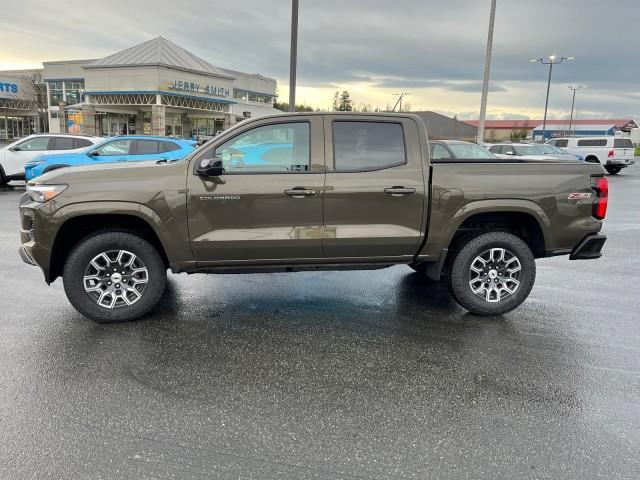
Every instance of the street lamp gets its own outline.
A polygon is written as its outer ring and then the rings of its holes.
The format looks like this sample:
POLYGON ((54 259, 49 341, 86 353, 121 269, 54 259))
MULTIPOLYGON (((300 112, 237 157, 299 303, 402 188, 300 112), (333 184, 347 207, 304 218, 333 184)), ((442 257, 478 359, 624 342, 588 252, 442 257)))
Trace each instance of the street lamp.
POLYGON ((535 63, 539 62, 544 65, 549 65, 548 83, 547 88, 544 115, 542 133, 542 143, 544 143, 545 135, 548 104, 550 88, 551 77, 552 73, 553 65, 561 63, 566 60, 574 60, 576 57, 562 57, 561 56, 559 60, 556 55, 550 55, 546 61, 544 58, 535 59, 531 59, 530 62, 535 63))
POLYGON ((582 85, 569 85, 568 88, 573 91, 572 98, 571 112, 570 116, 569 127, 569 135, 573 134, 572 133, 572 127, 574 111, 575 100, 576 92, 581 89, 586 88, 586 86, 582 85))

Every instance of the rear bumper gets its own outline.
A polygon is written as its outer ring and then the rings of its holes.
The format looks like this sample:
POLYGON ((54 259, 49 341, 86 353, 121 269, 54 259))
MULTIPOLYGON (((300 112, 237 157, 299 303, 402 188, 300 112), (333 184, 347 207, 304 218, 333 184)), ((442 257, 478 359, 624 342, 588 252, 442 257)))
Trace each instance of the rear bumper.
POLYGON ((626 159, 608 159, 605 165, 617 166, 624 167, 634 164, 634 160, 626 159))
POLYGON ((602 234, 590 234, 581 241, 572 251, 570 255, 570 260, 589 259, 595 259, 600 258, 602 254, 601 251, 603 246, 607 239, 606 235, 602 234))

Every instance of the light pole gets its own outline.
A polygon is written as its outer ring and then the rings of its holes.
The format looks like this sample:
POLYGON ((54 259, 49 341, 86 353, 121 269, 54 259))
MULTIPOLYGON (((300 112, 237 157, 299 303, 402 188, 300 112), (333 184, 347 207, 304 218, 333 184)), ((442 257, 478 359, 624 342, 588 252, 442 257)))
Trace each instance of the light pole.
POLYGON ((544 65, 549 65, 548 83, 547 86, 545 106, 543 123, 542 134, 542 143, 544 143, 546 127, 546 123, 549 97, 550 87, 553 65, 561 63, 566 60, 574 60, 576 57, 562 57, 558 60, 556 55, 552 55, 548 57, 548 61, 543 58, 535 59, 530 60, 530 62, 535 63, 539 62, 544 65))
POLYGON ((394 93, 393 95, 399 97, 392 110, 394 113, 399 103, 399 111, 402 112, 402 101, 404 97, 410 95, 410 93, 404 92, 400 93, 394 93))
POLYGON ((492 0, 491 5, 489 26, 486 49, 484 70, 483 83, 481 98, 481 103, 477 139, 480 142, 484 142, 485 121, 489 82, 493 37, 496 4, 496 0, 492 0))
POLYGON ((570 118, 569 125, 569 135, 573 134, 572 133, 572 125, 573 121, 574 109, 576 93, 579 90, 583 88, 587 88, 583 85, 569 85, 568 88, 573 91, 572 96, 572 101, 570 118))
POLYGON ((291 34, 290 63, 289 101, 289 112, 295 112, 296 77, 297 59, 297 48, 298 26, 298 18, 299 0, 292 0, 291 34))

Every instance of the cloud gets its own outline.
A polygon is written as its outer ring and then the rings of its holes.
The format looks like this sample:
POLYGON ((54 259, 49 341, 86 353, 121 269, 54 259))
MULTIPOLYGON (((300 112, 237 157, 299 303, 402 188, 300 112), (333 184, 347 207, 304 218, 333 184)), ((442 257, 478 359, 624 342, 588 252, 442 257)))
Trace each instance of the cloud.
MULTIPOLYGON (((433 105, 436 91, 442 94, 436 101, 450 104, 448 110, 477 111, 482 76, 489 4, 488 0, 403 0, 397 3, 380 0, 302 0, 300 7, 298 83, 324 93, 338 86, 367 85, 361 94, 366 102, 389 96, 392 89, 412 89, 411 104, 433 105)), ((224 67, 274 76, 282 89, 288 82, 290 2, 286 0, 190 0, 179 8, 170 0, 137 0, 133 8, 130 1, 65 0, 63 16, 58 4, 36 0, 23 0, 4 10, 0 22, 0 41, 3 46, 3 62, 14 64, 51 60, 101 57, 162 34, 167 38, 211 62, 224 67), (85 13, 99 11, 99 17, 85 13)), ((576 56, 576 60, 554 67, 551 109, 560 113, 566 109, 559 89, 570 83, 589 84, 589 90, 580 93, 580 101, 592 111, 640 116, 640 99, 637 94, 640 66, 637 58, 637 34, 632 26, 640 24, 640 11, 636 0, 619 0, 613 10, 610 3, 599 0, 540 0, 536 2, 498 2, 491 73, 492 85, 488 106, 508 112, 537 112, 543 106, 547 69, 539 64, 530 64, 527 60, 551 54, 576 56)))

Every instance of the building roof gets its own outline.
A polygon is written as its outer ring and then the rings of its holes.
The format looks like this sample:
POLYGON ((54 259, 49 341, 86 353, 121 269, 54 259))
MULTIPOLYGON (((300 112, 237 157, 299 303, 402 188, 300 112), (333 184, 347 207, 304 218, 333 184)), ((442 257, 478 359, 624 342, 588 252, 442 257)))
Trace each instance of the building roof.
MULTIPOLYGON (((542 119, 515 119, 511 120, 485 120, 485 128, 490 129, 519 129, 524 128, 531 129, 543 123, 542 119)), ((633 123, 632 128, 636 125, 632 119, 578 119, 573 121, 571 125, 597 125, 610 124, 620 128, 626 127, 629 123, 633 123)), ((545 125, 564 125, 569 122, 566 120, 547 120, 545 125)), ((465 123, 478 127, 480 121, 476 120, 465 120, 465 123)))
MULTIPOLYGON (((570 127, 568 123, 558 124, 553 123, 551 127, 547 121, 546 130, 549 131, 567 131, 571 130, 572 132, 589 131, 601 131, 605 132, 614 129, 618 129, 621 127, 611 124, 572 124, 570 127)), ((542 131, 542 123, 533 128, 536 131, 542 131)))
POLYGON ((97 68, 131 66, 145 66, 152 65, 161 66, 226 78, 233 78, 228 72, 213 65, 162 37, 158 37, 113 54, 102 59, 94 61, 86 65, 85 68, 97 68))
POLYGON ((474 138, 477 134, 477 127, 450 117, 431 111, 411 111, 410 113, 419 116, 425 124, 430 138, 435 139, 459 139, 474 138))

